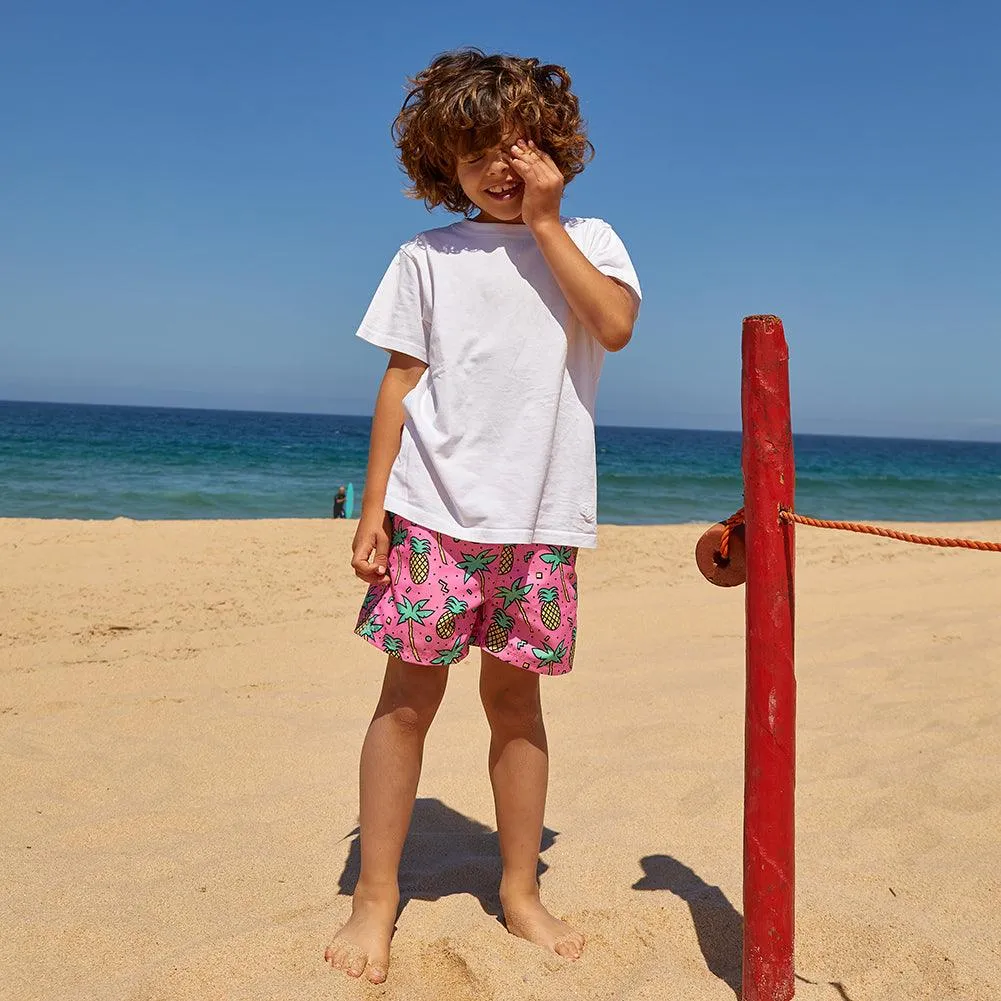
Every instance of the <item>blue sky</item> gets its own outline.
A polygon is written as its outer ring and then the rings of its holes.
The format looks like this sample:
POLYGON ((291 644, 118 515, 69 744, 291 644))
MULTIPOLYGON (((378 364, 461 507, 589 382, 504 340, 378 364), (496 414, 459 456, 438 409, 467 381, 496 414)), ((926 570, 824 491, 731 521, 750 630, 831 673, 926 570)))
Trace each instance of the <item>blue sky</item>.
POLYGON ((740 317, 768 311, 783 316, 791 349, 794 425, 798 431, 1001 440, 1001 199, 998 192, 1001 5, 985 2, 730 3, 438 4, 152 0, 146 3, 7 0, 0 50, 0 398, 368 413, 385 359, 352 334, 394 249, 420 229, 452 221, 405 198, 389 132, 406 80, 440 51, 464 45, 534 56, 569 67, 598 157, 567 190, 566 213, 606 217, 625 240, 643 281, 645 301, 633 343, 607 361, 597 413, 601 423, 714 428, 738 428, 740 317))

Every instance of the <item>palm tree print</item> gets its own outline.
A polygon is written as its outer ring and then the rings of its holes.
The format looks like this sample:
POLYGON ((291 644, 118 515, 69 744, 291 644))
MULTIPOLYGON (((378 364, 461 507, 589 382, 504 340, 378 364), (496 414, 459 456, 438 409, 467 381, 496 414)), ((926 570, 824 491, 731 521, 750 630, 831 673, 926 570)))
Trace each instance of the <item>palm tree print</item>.
POLYGON ((456 639, 452 647, 450 648, 438 651, 438 656, 431 661, 432 665, 449 666, 461 658, 464 652, 463 647, 463 641, 461 637, 456 639))
POLYGON ((366 613, 377 603, 379 596, 379 589, 373 585, 368 590, 362 604, 362 614, 366 613))
MULTIPOLYGON (((406 529, 395 529, 395 521, 394 523, 394 530, 391 543, 391 549, 394 549, 404 544, 408 536, 406 529)), ((397 578, 395 583, 399 584, 402 573, 403 560, 401 556, 398 560, 397 578)))
POLYGON ((548 673, 552 674, 556 665, 561 664, 566 654, 566 647, 562 640, 558 645, 554 651, 548 644, 544 644, 542 648, 533 648, 532 652, 541 665, 548 667, 548 673))
POLYGON ((422 599, 413 605, 408 599, 404 598, 396 603, 400 624, 407 623, 411 650, 415 659, 418 663, 422 662, 416 650, 413 631, 414 621, 421 627, 425 620, 435 613, 432 609, 426 608, 429 599, 422 599))
POLYGON ((520 577, 509 587, 498 587, 495 595, 503 600, 505 612, 511 604, 515 604, 525 623, 530 625, 524 607, 524 602, 535 585, 524 585, 524 577, 520 577))
POLYGON ((540 559, 549 565, 551 574, 559 570, 564 599, 569 600, 563 568, 571 564, 573 557, 572 549, 568 547, 548 546, 548 552, 541 555, 540 559))
POLYGON ((356 633, 361 637, 370 639, 378 632, 384 629, 384 625, 378 622, 378 615, 372 614, 356 629, 356 633))
POLYGON ((464 583, 467 583, 475 575, 479 576, 481 586, 485 588, 485 572, 497 558, 497 554, 486 548, 477 555, 462 553, 463 559, 457 562, 456 567, 465 571, 464 583))
POLYGON ((443 566, 447 566, 448 561, 442 543, 442 533, 438 532, 436 535, 440 560, 443 566))

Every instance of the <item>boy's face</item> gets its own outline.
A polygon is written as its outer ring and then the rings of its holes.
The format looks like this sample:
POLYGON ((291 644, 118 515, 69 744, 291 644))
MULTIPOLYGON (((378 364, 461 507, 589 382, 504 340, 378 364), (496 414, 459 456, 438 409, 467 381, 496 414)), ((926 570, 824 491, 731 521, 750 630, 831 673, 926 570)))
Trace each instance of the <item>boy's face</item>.
POLYGON ((518 132, 504 137, 498 146, 488 150, 476 150, 466 155, 458 155, 456 165, 457 179, 466 196, 481 211, 473 220, 483 222, 506 223, 522 223, 522 203, 524 184, 511 166, 510 150, 519 136, 518 132))

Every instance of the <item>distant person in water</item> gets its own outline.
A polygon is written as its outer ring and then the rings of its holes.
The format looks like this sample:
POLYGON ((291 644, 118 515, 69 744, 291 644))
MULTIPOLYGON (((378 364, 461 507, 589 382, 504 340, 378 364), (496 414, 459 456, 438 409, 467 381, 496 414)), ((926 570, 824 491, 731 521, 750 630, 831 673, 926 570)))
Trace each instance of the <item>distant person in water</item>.
POLYGON ((343 485, 338 487, 338 489, 333 500, 332 518, 346 518, 346 513, 345 509, 346 501, 346 491, 343 485))

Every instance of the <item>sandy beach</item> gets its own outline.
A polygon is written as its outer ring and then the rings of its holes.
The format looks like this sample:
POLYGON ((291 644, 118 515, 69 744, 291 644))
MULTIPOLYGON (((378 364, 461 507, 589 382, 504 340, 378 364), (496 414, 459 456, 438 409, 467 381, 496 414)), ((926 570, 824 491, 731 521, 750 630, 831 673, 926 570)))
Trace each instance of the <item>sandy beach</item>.
MULTIPOLYGON (((383 998, 401 1001, 731 1000, 740 995, 743 589, 714 589, 698 574, 691 552, 705 525, 601 529, 599 551, 581 554, 581 625, 574 673, 543 681, 552 769, 541 882, 545 902, 589 937, 580 962, 563 961, 507 934, 496 916, 497 846, 486 767, 487 731, 476 693, 476 655, 452 669, 449 691, 429 738, 418 804, 401 875, 404 896, 389 981, 378 988, 350 981, 323 964, 323 947, 348 914, 358 858, 356 769, 360 745, 381 681, 383 656, 351 633, 363 589, 347 566, 353 523, 328 521, 138 522, 0 520, 0 714, 5 814, 0 919, 0 997, 16 1000, 383 998)), ((930 548, 800 527, 798 537, 797 997, 820 1001, 997 1000, 1001 986, 1001 555, 930 548)), ((908 527, 931 534, 1001 540, 1001 522, 908 527)))

